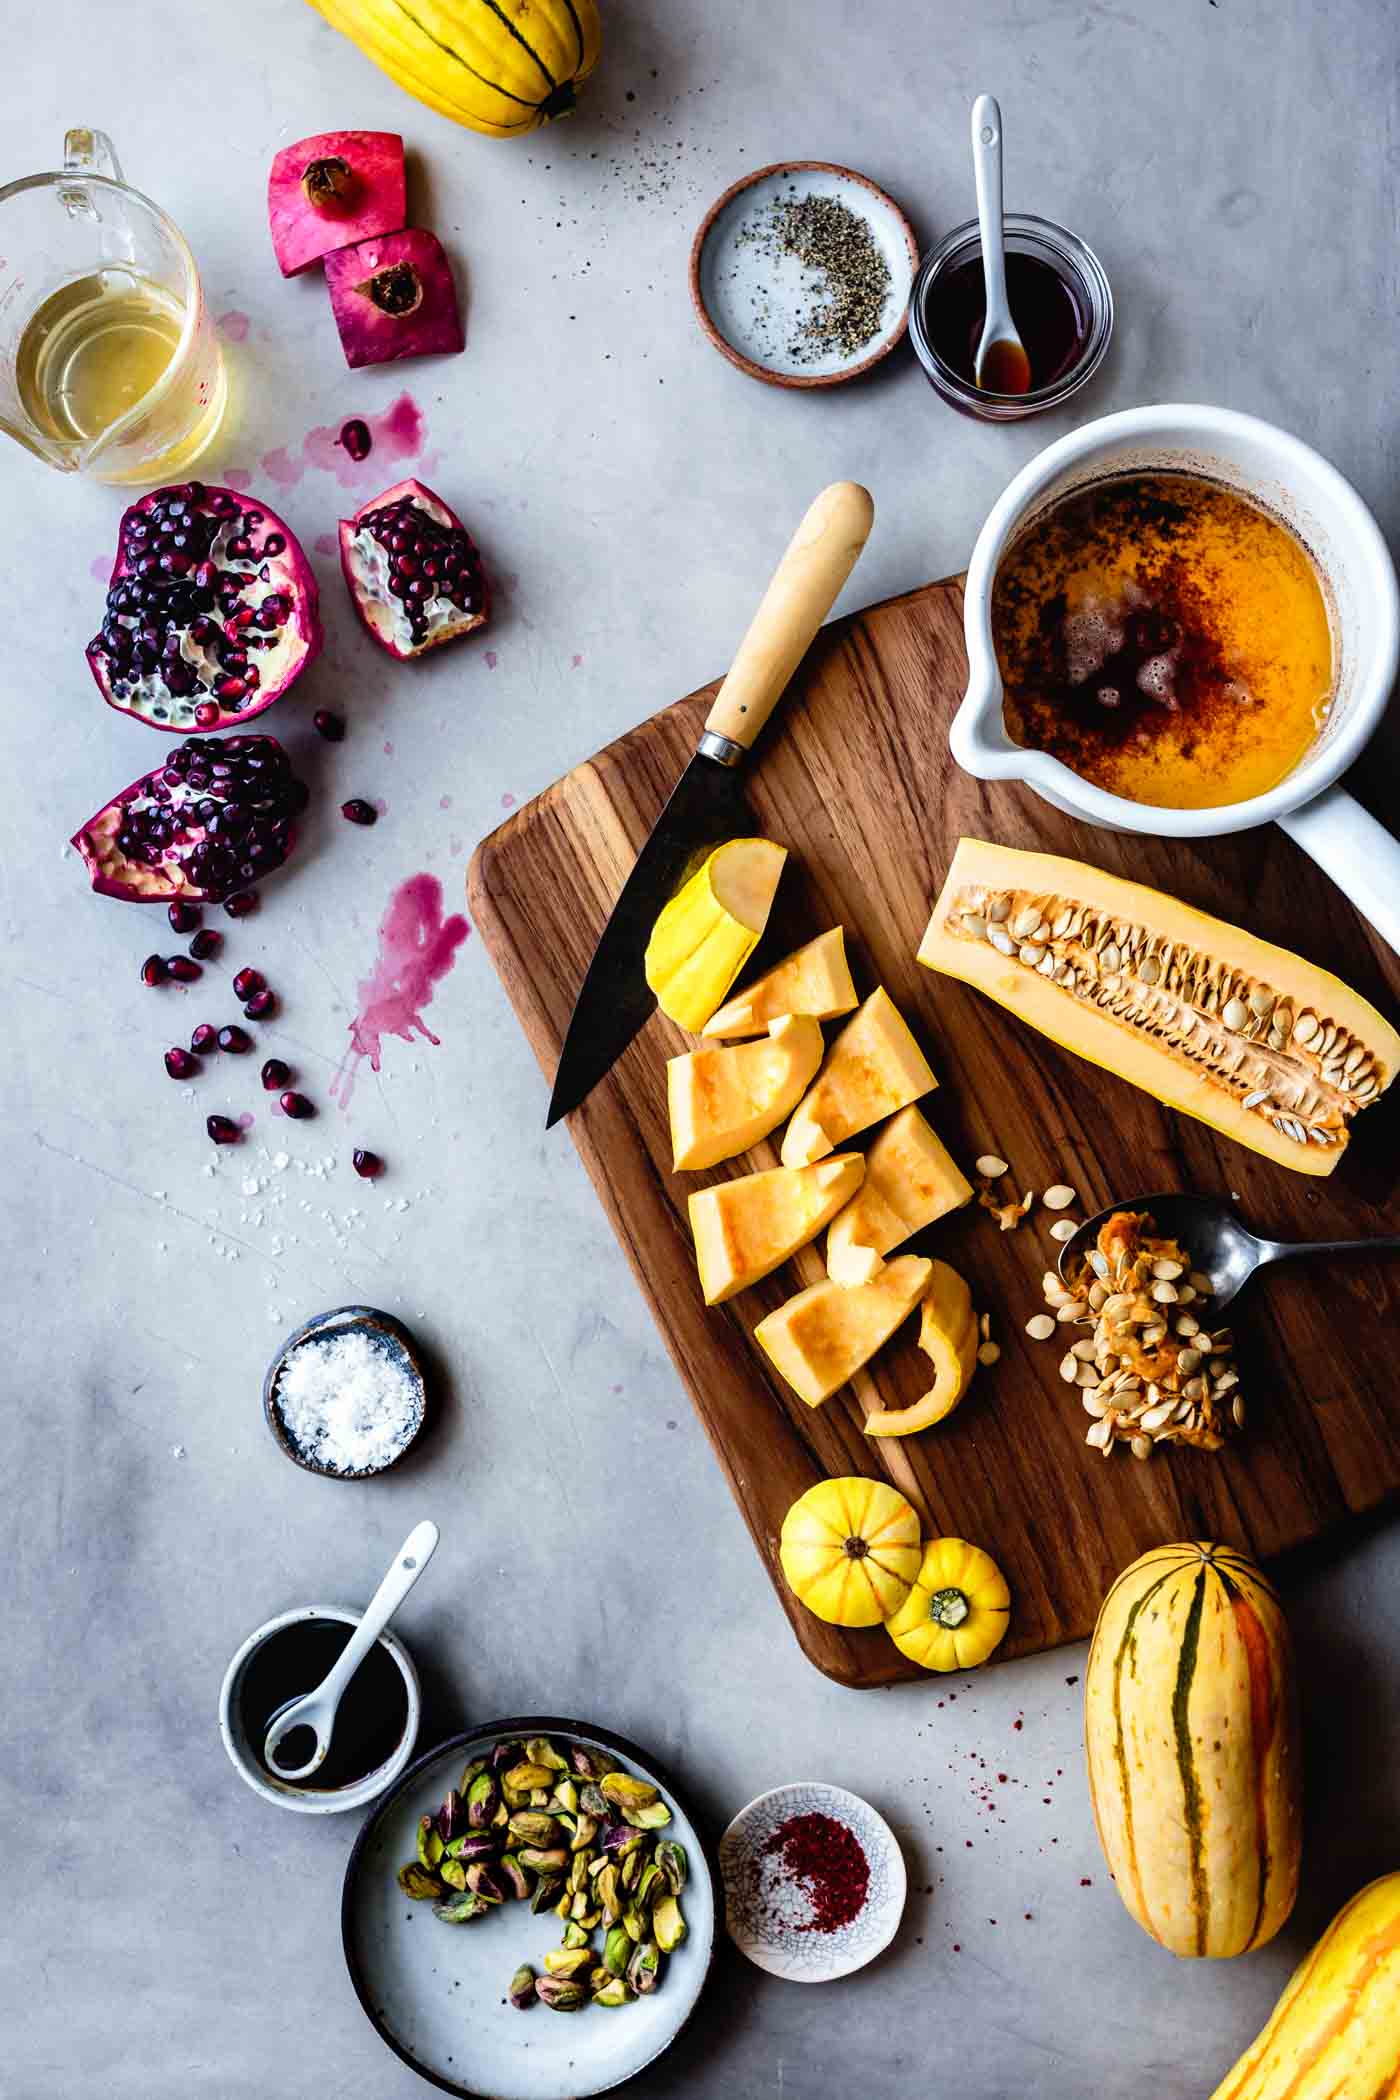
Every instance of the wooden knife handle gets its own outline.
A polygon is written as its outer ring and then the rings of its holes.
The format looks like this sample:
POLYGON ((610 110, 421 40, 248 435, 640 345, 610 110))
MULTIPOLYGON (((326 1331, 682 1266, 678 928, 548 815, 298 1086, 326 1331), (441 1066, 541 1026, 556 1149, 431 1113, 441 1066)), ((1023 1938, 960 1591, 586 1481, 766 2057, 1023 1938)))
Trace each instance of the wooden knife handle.
POLYGON ((872 497, 864 487, 851 481, 829 485, 812 503, 786 550, 734 658, 708 718, 705 729, 747 750, 752 746, 847 579, 868 538, 874 515, 872 497))

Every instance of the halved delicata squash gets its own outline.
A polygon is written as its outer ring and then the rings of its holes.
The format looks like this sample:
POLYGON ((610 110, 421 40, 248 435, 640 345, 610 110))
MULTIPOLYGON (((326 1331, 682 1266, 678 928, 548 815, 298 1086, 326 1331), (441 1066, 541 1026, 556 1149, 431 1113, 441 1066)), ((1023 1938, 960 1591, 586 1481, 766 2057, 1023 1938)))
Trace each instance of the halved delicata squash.
POLYGON ((1310 1175, 1329 1175, 1347 1143, 1354 1116, 1383 1092, 1400 1068, 1400 1037, 1373 1007, 1336 977, 1279 947, 1151 889, 1067 858, 1031 853, 965 837, 960 841, 917 955, 926 966, 970 982, 1052 1039, 1280 1164, 1310 1175))

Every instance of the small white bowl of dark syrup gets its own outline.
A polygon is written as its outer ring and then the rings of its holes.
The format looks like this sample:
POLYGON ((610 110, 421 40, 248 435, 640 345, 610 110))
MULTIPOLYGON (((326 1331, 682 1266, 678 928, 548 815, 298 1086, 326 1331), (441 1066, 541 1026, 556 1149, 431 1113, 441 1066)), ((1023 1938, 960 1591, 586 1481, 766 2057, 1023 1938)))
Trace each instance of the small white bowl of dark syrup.
POLYGON ((306 1606, 283 1613, 252 1632, 236 1653, 223 1679, 219 1712, 220 1733, 235 1769, 254 1791, 283 1809, 305 1814, 326 1814, 364 1807, 391 1786, 412 1758, 421 1719, 421 1694, 416 1668, 404 1645, 389 1631, 380 1636, 342 1694, 328 1756, 308 1781, 291 1781, 267 1767, 261 1751, 272 1716, 290 1699, 319 1686, 351 1637, 361 1614, 340 1607, 306 1606))

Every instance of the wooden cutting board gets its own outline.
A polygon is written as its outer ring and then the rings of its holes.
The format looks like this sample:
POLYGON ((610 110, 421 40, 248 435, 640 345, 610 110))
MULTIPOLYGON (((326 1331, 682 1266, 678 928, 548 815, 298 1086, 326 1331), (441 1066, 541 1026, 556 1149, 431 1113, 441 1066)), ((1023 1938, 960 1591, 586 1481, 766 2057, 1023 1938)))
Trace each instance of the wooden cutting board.
MULTIPOLYGON (((712 1179, 778 1163, 772 1141, 712 1175, 676 1176, 669 1167, 665 1061, 691 1042, 657 1015, 571 1121, 571 1133, 688 1388, 805 1653, 828 1676, 860 1688, 921 1675, 879 1629, 846 1632, 820 1623, 788 1595, 777 1562, 777 1536, 790 1502, 823 1475, 886 1476, 913 1499, 928 1531, 964 1535, 991 1550, 1012 1586, 1007 1657, 1087 1636, 1112 1576, 1150 1545, 1190 1536, 1222 1539, 1267 1557, 1312 1539, 1400 1489, 1400 1398, 1396 1377, 1400 1260, 1364 1256, 1276 1269, 1250 1287, 1234 1322, 1250 1426, 1226 1453, 1102 1458, 1083 1443, 1088 1417, 1056 1371, 1061 1348, 1024 1335, 1057 1249, 1041 1211, 1007 1234, 974 1205, 911 1243, 948 1259, 966 1276, 1003 1352, 944 1424, 909 1440, 866 1440, 861 1425, 871 1405, 907 1406, 930 1382, 913 1319, 859 1382, 814 1412, 785 1387, 751 1338, 758 1319, 822 1270, 816 1248, 724 1307, 706 1310, 697 1285, 685 1206, 688 1192, 712 1179)), ((952 765, 945 736, 964 684, 960 579, 884 602, 822 631, 760 745, 747 788, 757 827, 792 850, 756 970, 838 920, 845 925, 858 992, 883 982, 911 1022, 941 1080, 923 1108, 964 1166, 985 1151, 1009 1160, 1018 1190, 1072 1183, 1088 1212, 1132 1194, 1181 1188, 1236 1194, 1246 1223, 1278 1239, 1363 1236, 1385 1230, 1399 1110, 1391 1099, 1365 1114, 1345 1161, 1328 1182, 1289 1174, 1053 1045, 968 987, 920 968, 914 954, 957 838, 964 833, 1081 858, 1164 889, 1329 966, 1393 1017, 1400 1002, 1400 968, 1326 879, 1274 828, 1198 844, 1107 833, 1066 819, 1017 786, 971 780, 952 765)), ((631 861, 693 749, 713 686, 651 718, 517 812, 476 850, 468 883, 474 916, 545 1075, 551 1078, 576 990, 631 861)), ((1367 773, 1381 778, 1382 753, 1373 746, 1367 773)))

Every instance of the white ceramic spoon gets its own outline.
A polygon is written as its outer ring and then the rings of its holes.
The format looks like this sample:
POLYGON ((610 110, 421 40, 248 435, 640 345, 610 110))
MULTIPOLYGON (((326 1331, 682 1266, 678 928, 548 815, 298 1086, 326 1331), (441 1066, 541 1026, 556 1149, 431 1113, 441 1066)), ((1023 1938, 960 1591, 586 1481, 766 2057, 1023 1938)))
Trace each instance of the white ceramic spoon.
POLYGON ((441 1536, 435 1523, 424 1520, 409 1534, 375 1593, 348 1645, 317 1689, 286 1702, 271 1718, 263 1746, 263 1761, 267 1769, 283 1779, 304 1779, 318 1769, 329 1751, 338 1704, 352 1677, 428 1564, 441 1536), (317 1736, 313 1756, 300 1767, 287 1768, 276 1762, 276 1748, 291 1730, 309 1727, 317 1736))
POLYGON ((1011 316, 1006 284, 1003 226, 1002 123, 997 100, 986 94, 977 96, 971 112, 971 135, 986 302, 984 323, 974 360, 974 382, 980 390, 1004 394, 1024 394, 1030 389, 1031 377, 1029 358, 1011 316))

